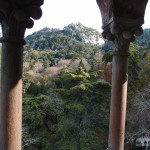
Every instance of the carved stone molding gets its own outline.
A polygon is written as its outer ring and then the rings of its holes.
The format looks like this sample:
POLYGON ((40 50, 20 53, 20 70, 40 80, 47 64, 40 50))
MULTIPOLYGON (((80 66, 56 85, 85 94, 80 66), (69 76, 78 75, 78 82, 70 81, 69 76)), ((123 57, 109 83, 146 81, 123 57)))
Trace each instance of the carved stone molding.
POLYGON ((131 20, 123 18, 112 18, 108 21, 109 23, 102 27, 104 31, 103 32, 102 34, 103 38, 108 40, 114 42, 116 49, 114 50, 127 51, 130 43, 134 41, 136 36, 138 36, 142 35, 143 31, 142 27, 140 26, 144 23, 143 22, 142 20, 131 20))
POLYGON ((115 46, 116 46, 116 50, 128 50, 129 44, 129 43, 134 41, 136 36, 140 36, 143 32, 143 30, 141 27, 141 26, 144 22, 144 16, 146 5, 148 1, 148 0, 102 0, 97 0, 98 5, 100 9, 102 17, 102 26, 103 32, 102 34, 103 38, 108 40, 114 42, 115 46))
POLYGON ((1 42, 15 42, 23 44, 25 44, 24 37, 24 35, 26 28, 32 28, 34 24, 33 20, 35 20, 40 19, 42 15, 42 11, 40 7, 43 3, 43 0, 4 0, 6 1, 2 0, 0 2, 0 20, 2 27, 3 38, 0 41, 1 42))

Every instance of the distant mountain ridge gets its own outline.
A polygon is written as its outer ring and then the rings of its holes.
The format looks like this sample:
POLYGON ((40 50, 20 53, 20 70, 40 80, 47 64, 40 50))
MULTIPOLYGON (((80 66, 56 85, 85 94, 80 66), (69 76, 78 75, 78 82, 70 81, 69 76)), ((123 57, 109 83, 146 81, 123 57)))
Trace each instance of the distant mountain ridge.
POLYGON ((105 42, 104 41, 102 38, 101 33, 100 33, 95 29, 83 26, 81 23, 73 24, 73 23, 66 26, 61 30, 62 29, 56 29, 44 28, 26 37, 27 44, 25 47, 25 49, 32 49, 36 50, 41 49, 39 50, 48 49, 54 50, 59 49, 63 48, 62 47, 57 45, 58 44, 60 45, 64 45, 70 43, 82 42, 94 45, 101 45, 105 42), (56 44, 53 43, 58 43, 56 44))

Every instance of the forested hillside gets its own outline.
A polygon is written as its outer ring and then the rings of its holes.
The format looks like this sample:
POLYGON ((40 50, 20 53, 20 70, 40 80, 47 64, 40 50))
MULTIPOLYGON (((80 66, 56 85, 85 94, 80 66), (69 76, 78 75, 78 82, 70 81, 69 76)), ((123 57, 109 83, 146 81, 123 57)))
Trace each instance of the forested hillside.
POLYGON ((24 86, 23 90, 24 94, 23 105, 23 149, 39 149, 46 150, 50 149, 57 150, 79 150, 83 149, 88 150, 97 150, 97 148, 103 149, 107 146, 108 130, 108 123, 110 88, 110 83, 104 82, 101 80, 102 76, 102 71, 93 68, 102 61, 103 52, 100 45, 104 42, 99 31, 85 27, 79 23, 77 24, 71 24, 67 26, 62 30, 45 28, 27 37, 26 36, 27 44, 24 53, 24 86))
MULTIPOLYGON (((106 41, 105 44, 101 37, 101 33, 94 29, 86 27, 79 23, 77 24, 71 24, 61 29, 53 29, 45 28, 26 37, 27 44, 25 47, 24 58, 23 105, 23 150, 37 149, 38 150, 102 150, 107 148, 108 140, 110 93, 111 85, 111 53, 113 49, 112 43, 106 41), (110 77, 107 81, 105 76, 110 77)), ((150 63, 149 43, 150 29, 145 29, 143 36, 139 37, 135 43, 131 43, 130 47, 129 68, 128 108, 132 109, 134 102, 134 98, 140 89, 144 88, 150 81, 150 63)), ((130 132, 130 120, 128 120, 128 132, 131 138, 133 133, 130 132)), ((133 116, 132 126, 136 123, 133 116)), ((131 143, 128 141, 126 146, 130 146, 131 143)))
POLYGON ((150 39, 149 41, 150 37, 150 29, 148 28, 149 29, 144 29, 144 31, 142 35, 136 38, 138 39, 135 41, 135 44, 139 46, 140 48, 145 49, 150 48, 150 39))
POLYGON ((48 50, 50 56, 51 54, 54 58, 59 59, 69 59, 83 57, 89 59, 93 57, 100 51, 100 47, 103 42, 104 42, 102 38, 101 39, 101 35, 97 30, 90 28, 85 27, 81 24, 79 23, 77 24, 71 24, 67 26, 62 30, 58 29, 53 29, 45 28, 41 30, 36 32, 33 34, 26 37, 27 44, 24 49, 28 50, 29 49, 42 51, 43 50, 48 50))

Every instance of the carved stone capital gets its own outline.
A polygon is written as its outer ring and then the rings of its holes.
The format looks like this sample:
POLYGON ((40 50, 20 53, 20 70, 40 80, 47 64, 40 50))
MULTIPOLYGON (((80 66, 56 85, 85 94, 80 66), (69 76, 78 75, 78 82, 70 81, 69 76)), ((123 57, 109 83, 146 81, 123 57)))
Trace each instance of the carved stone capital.
POLYGON ((104 24, 106 25, 102 27, 104 31, 103 32, 102 34, 103 38, 113 42, 114 43, 117 50, 122 51, 127 51, 130 43, 134 41, 136 36, 138 36, 142 35, 143 31, 142 27, 140 26, 144 23, 143 22, 142 20, 131 20, 123 18, 111 18, 108 23, 109 24, 104 24))
POLYGON ((130 43, 134 41, 136 36, 140 36, 143 32, 143 30, 141 27, 141 26, 144 22, 144 16, 146 5, 148 1, 149 0, 136 0, 136 3, 135 0, 97 0, 98 5, 100 9, 102 17, 102 25, 103 23, 102 29, 104 30, 102 34, 103 38, 114 42, 117 50, 122 51, 127 51, 130 43))
POLYGON ((15 42, 23 44, 25 44, 24 37, 24 35, 26 28, 32 28, 34 24, 33 19, 40 19, 42 15, 42 11, 40 7, 43 3, 43 0, 4 0, 6 1, 2 0, 0 2, 0 20, 2 27, 3 38, 0 41, 1 42, 15 42))

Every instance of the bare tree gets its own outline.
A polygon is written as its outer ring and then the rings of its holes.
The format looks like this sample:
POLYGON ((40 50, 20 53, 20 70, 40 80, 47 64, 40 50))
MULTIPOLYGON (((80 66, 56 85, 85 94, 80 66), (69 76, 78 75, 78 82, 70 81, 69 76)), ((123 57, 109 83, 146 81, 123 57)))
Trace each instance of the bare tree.
POLYGON ((132 100, 131 108, 130 108, 127 113, 127 117, 126 124, 127 122, 126 135, 126 145, 135 145, 135 142, 137 138, 142 136, 143 135, 147 133, 150 133, 150 93, 150 83, 149 85, 145 87, 139 91, 138 92, 138 93, 132 100))

